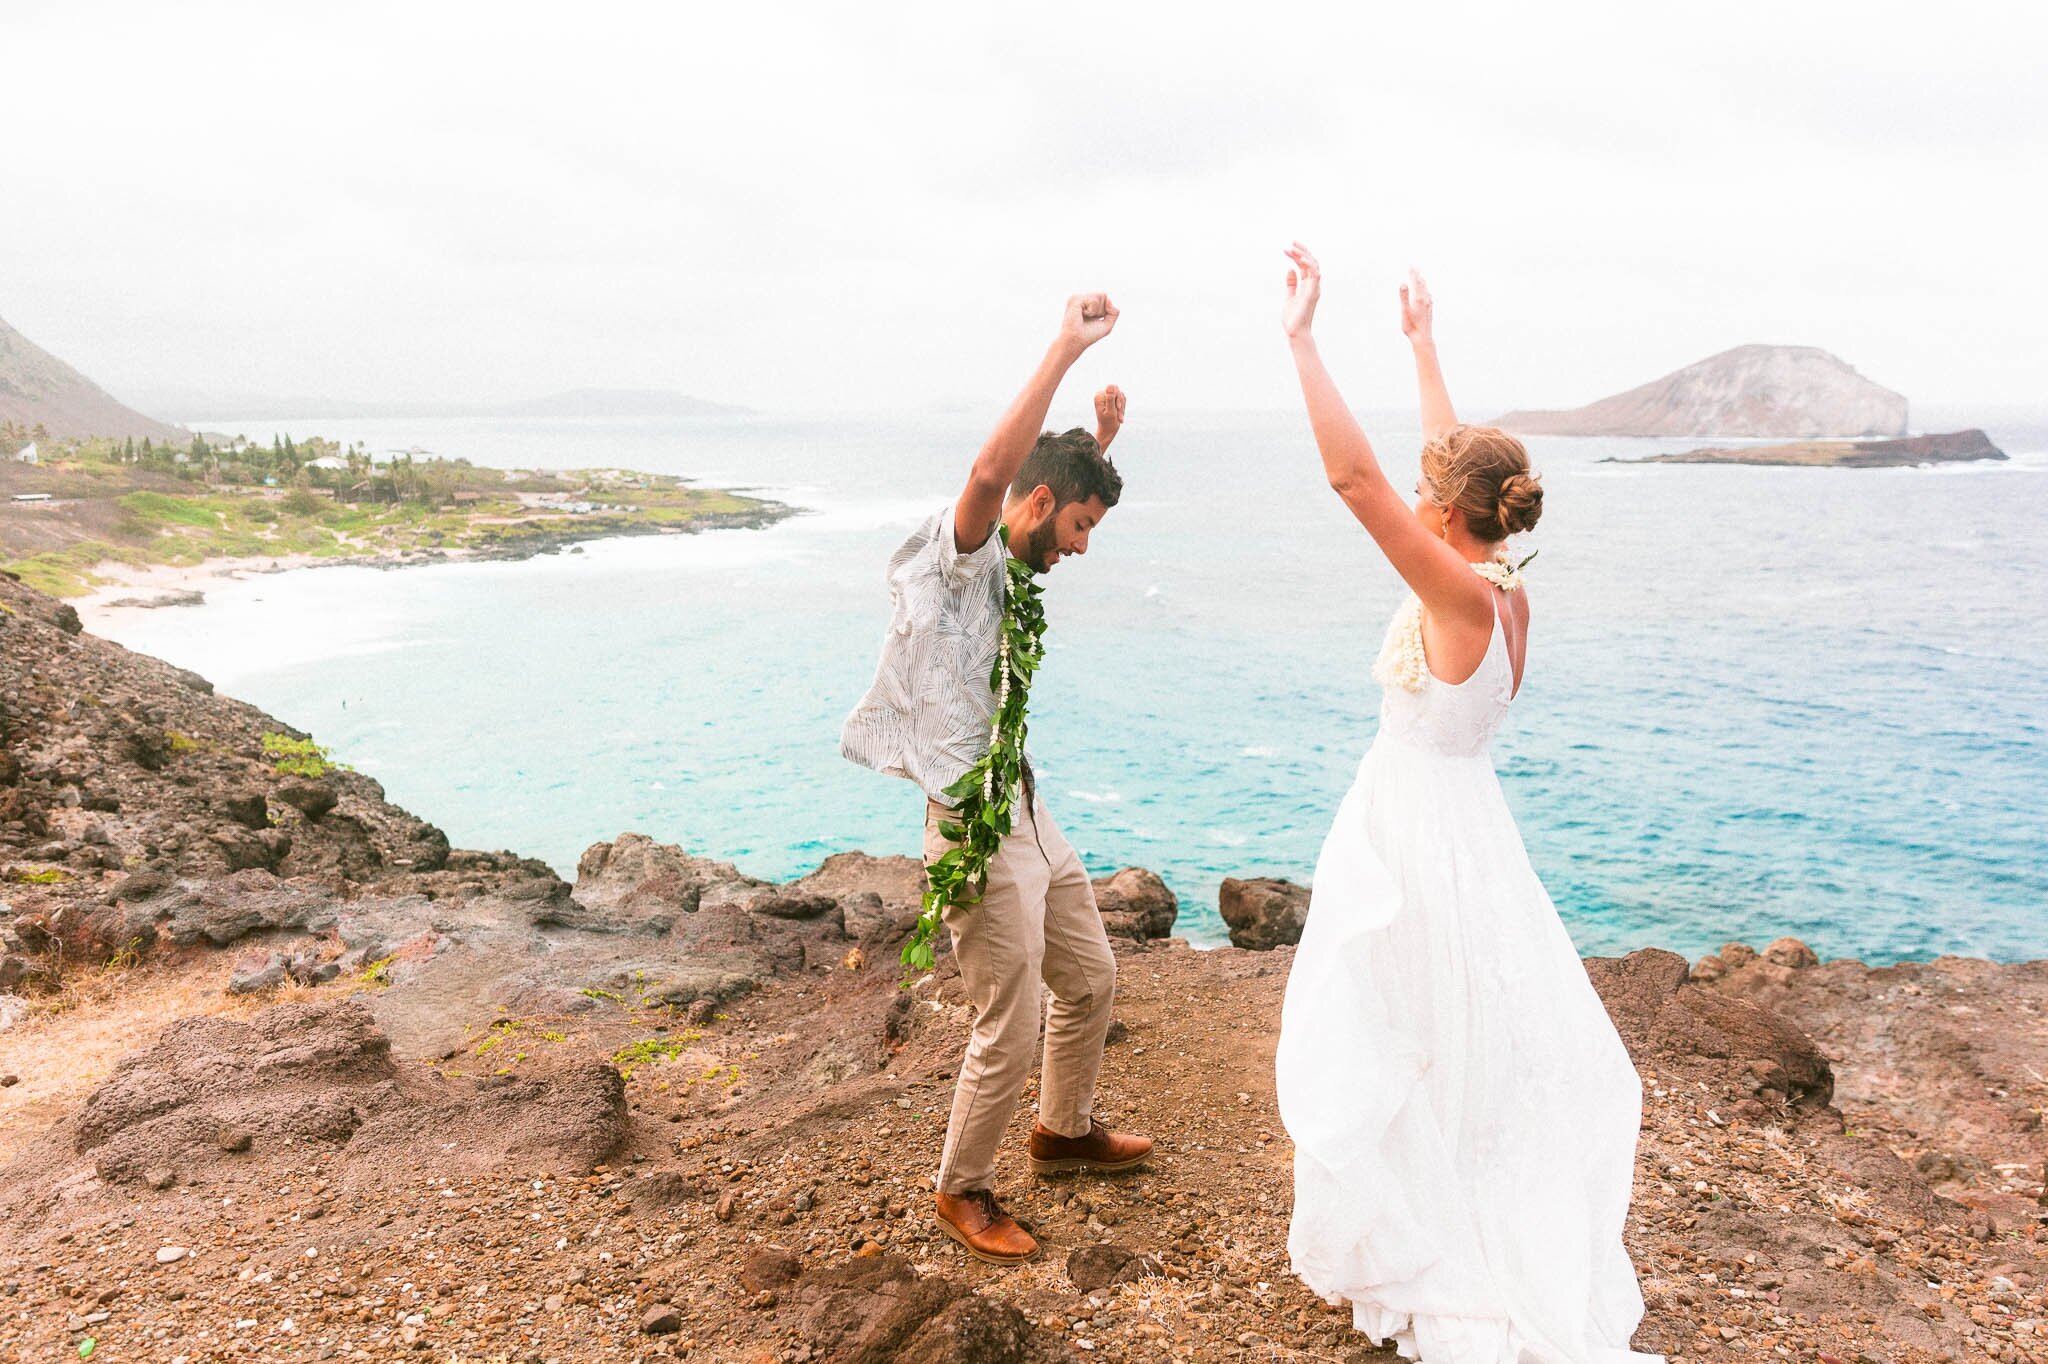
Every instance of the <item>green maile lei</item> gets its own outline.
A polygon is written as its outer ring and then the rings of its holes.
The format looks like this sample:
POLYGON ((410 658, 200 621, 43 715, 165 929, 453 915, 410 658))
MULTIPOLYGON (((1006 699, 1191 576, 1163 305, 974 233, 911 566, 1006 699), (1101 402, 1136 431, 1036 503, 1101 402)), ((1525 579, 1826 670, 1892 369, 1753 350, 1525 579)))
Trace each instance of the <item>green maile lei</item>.
POLYGON ((944 793, 957 802, 952 819, 940 821, 939 832, 953 847, 926 868, 927 881, 916 926, 901 952, 901 962, 912 971, 929 971, 935 963, 934 942, 946 909, 977 902, 985 886, 989 864, 1012 829, 1014 808, 1021 797, 1029 684, 1043 658, 1046 621, 1041 600, 1042 588, 1029 564, 1008 555, 1009 527, 998 527, 1005 552, 1005 590, 999 626, 998 655, 989 679, 996 703, 986 753, 944 793))

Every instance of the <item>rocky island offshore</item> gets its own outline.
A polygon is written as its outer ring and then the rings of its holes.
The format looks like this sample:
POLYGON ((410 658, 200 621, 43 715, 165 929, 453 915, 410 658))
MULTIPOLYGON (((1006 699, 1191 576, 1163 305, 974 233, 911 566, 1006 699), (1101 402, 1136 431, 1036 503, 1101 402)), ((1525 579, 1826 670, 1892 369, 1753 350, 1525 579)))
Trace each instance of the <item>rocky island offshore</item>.
MULTIPOLYGON (((772 883, 633 832, 587 850, 571 883, 518 853, 463 850, 299 733, 184 672, 85 633, 71 606, 0 575, 0 1357, 191 1361, 232 1358, 801 1361, 1384 1359, 1289 1276, 1285 1251, 1291 1153, 1273 1103, 1271 1048, 1306 889, 1273 879, 1232 882, 1223 899, 1236 947, 1203 952, 1171 936, 1177 904, 1155 875, 1132 867, 1097 883, 1122 970, 1101 1103, 1160 1136, 1152 1167, 1117 1180, 1031 1183, 1014 1143, 998 1179, 1049 1249, 1009 1272, 963 1259, 929 1219, 925 1182, 970 1016, 950 954, 906 989, 894 961, 921 887, 913 859, 842 853, 795 882, 772 883)), ((1824 962, 1790 939, 1688 962, 1655 949, 1587 965, 1642 1075, 1644 1118, 1628 1237, 1649 1303, 1637 1344, 1683 1361, 1770 1358, 1896 1364, 2045 1358, 2042 1107, 2048 964, 1824 962)))
POLYGON ((1888 440, 1838 441, 1805 441, 1764 445, 1704 448, 1630 458, 1609 458, 1604 463, 1732 464, 1770 466, 1874 468, 1911 467, 1934 464, 2006 460, 2007 456, 1980 428, 1965 431, 1888 440))
POLYGON ((1736 347, 1629 390, 1571 410, 1518 410, 1499 417, 1497 424, 1517 433, 1586 436, 1705 436, 1783 438, 1864 437, 1896 438, 1907 435, 1908 399, 1863 377, 1838 357, 1817 347, 1752 344, 1736 347))

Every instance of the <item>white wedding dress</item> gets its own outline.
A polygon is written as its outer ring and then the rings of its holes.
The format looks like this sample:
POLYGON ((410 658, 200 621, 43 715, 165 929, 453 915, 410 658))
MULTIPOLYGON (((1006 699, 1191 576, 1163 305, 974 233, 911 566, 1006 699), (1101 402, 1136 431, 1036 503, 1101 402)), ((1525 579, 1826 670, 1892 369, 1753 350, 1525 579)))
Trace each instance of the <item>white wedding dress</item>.
MULTIPOLYGON (((1289 1247, 1295 1272, 1328 1301, 1349 1303, 1357 1330, 1427 1364, 1617 1364, 1658 1360, 1628 1349, 1644 1305, 1621 1235, 1629 1203, 1641 1101, 1640 1080, 1526 854, 1488 752, 1516 689, 1496 591, 1496 622, 1483 660, 1469 680, 1452 686, 1421 670, 1418 691, 1388 687, 1379 729, 1319 855, 1308 917, 1288 984, 1276 1064, 1280 1114, 1295 1145, 1295 1192, 1289 1247)), ((1397 616, 1387 653, 1397 654, 1404 616, 1397 616)))

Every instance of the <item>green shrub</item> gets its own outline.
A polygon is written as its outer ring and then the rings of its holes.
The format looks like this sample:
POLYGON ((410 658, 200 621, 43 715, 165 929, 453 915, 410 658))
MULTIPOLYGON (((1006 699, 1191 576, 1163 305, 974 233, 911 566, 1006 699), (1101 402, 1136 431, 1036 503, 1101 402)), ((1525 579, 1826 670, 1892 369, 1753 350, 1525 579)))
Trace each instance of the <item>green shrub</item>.
POLYGON ((317 778, 342 766, 329 761, 329 750, 308 739, 293 739, 281 733, 269 732, 262 735, 262 748, 275 769, 282 774, 317 778))

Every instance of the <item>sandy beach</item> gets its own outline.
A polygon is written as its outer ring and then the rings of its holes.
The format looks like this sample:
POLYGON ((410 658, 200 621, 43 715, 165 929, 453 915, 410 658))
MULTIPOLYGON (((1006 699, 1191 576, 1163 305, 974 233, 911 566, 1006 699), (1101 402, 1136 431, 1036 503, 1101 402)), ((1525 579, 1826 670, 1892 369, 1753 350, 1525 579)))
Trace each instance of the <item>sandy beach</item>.
POLYGON ((102 581, 88 593, 70 600, 87 626, 97 633, 113 633, 101 628, 133 612, 201 604, 206 593, 225 582, 298 569, 340 565, 394 567, 477 558, 475 551, 453 549, 424 551, 389 550, 342 557, 325 557, 302 553, 257 558, 217 557, 189 565, 138 565, 110 560, 93 565, 91 574, 102 581))

